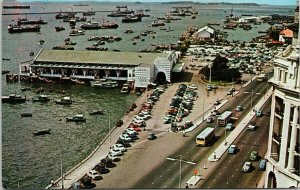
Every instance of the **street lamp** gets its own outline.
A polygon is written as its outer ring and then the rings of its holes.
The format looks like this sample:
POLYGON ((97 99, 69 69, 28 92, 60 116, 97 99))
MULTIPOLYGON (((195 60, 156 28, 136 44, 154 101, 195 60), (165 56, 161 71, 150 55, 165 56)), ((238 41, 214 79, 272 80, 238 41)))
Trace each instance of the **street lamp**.
POLYGON ((62 185, 62 189, 64 189, 64 182, 63 169, 63 163, 62 154, 60 154, 61 162, 61 179, 62 185))
POLYGON ((212 64, 209 65, 210 70, 209 83, 211 83, 211 72, 212 64))
POLYGON ((103 110, 108 113, 108 120, 109 134, 108 132, 110 141, 111 144, 111 116, 110 112, 107 111, 107 110, 103 110))
POLYGON ((172 158, 167 157, 166 159, 172 161, 179 161, 180 166, 179 175, 179 188, 181 188, 181 175, 182 171, 181 173, 182 167, 182 162, 189 164, 196 165, 196 163, 189 161, 182 155, 177 155, 179 156, 176 156, 172 158), (182 157, 186 159, 187 160, 183 160, 182 157), (179 157, 179 159, 176 159, 176 157, 179 157))
POLYGON ((225 145, 227 145, 227 138, 226 127, 225 130, 225 145))

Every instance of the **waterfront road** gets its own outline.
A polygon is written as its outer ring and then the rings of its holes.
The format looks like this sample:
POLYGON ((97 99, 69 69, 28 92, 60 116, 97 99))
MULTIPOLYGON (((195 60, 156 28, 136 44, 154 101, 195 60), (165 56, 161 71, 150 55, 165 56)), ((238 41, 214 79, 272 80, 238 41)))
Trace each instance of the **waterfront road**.
MULTIPOLYGON (((197 184, 196 188, 245 188, 245 183, 247 186, 247 188, 256 188, 264 172, 258 170, 259 159, 253 162, 253 170, 249 173, 245 173, 241 170, 243 165, 246 161, 250 161, 249 157, 252 150, 258 151, 259 158, 263 159, 265 154, 267 150, 268 133, 269 129, 269 123, 270 117, 266 116, 262 117, 254 117, 251 122, 255 122, 259 127, 254 131, 250 131, 245 129, 240 135, 233 143, 233 144, 237 145, 239 152, 238 150, 237 154, 231 155, 225 153, 223 157, 211 168, 209 172, 211 175, 206 176, 204 180, 202 180, 197 184)), ((262 109, 264 113, 270 110, 271 103, 271 99, 269 99, 262 109)), ((206 172, 205 170, 202 172, 206 172)))
MULTIPOLYGON (((182 164, 181 180, 182 182, 181 187, 184 187, 184 182, 186 182, 193 173, 194 168, 195 169, 202 171, 205 164, 208 165, 207 160, 208 157, 213 151, 225 138, 224 132, 224 128, 216 126, 216 121, 213 123, 204 123, 202 124, 192 132, 188 133, 187 137, 177 136, 177 138, 169 138, 169 144, 175 145, 180 144, 175 151, 169 151, 163 145, 156 147, 156 152, 161 152, 160 149, 164 149, 164 154, 160 155, 161 164, 157 164, 155 168, 150 171, 145 170, 147 174, 130 187, 139 188, 175 188, 179 186, 179 164, 178 162, 166 160, 166 157, 173 157, 178 155, 182 155, 190 161, 196 162, 196 166, 192 165, 182 164), (205 127, 216 127, 216 135, 220 138, 211 146, 205 147, 199 147, 195 145, 195 138, 205 127)), ((266 82, 260 82, 252 81, 247 87, 240 89, 240 91, 237 95, 237 97, 226 97, 230 100, 220 109, 221 113, 227 110, 232 110, 234 118, 235 117, 239 119, 234 124, 237 125, 247 113, 253 109, 250 105, 254 106, 270 87, 266 82), (240 105, 245 109, 241 112, 236 112, 235 109, 237 105, 240 105), (255 93, 246 93, 252 91, 255 93)), ((171 150, 175 150, 173 146, 171 150)))

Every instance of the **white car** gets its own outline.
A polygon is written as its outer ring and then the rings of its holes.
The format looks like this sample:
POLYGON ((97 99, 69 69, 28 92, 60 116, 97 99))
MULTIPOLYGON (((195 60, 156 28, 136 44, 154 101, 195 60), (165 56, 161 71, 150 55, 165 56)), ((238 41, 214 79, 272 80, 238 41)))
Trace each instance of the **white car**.
POLYGON ((136 119, 133 121, 139 121, 140 120, 144 121, 145 119, 145 118, 138 115, 135 115, 134 119, 136 119))
POLYGON ((123 134, 119 136, 120 139, 128 142, 131 142, 133 140, 128 136, 130 135, 123 134))
POLYGON ((138 117, 141 118, 144 120, 150 119, 152 116, 149 114, 137 113, 139 114, 135 116, 139 116, 135 118, 139 119, 138 118, 138 117))
POLYGON ((87 175, 91 177, 93 180, 97 180, 101 179, 101 177, 97 171, 96 170, 92 170, 88 172, 87 175))
POLYGON ((113 145, 114 146, 110 147, 110 149, 116 151, 114 150, 124 152, 126 151, 126 148, 123 146, 118 146, 122 144, 116 145, 117 144, 113 145))
POLYGON ((128 134, 133 134, 137 135, 138 134, 134 129, 128 128, 124 130, 126 131, 125 132, 128 134))
POLYGON ((242 171, 245 172, 249 172, 250 170, 252 165, 251 162, 245 162, 242 168, 242 171))
POLYGON ((133 121, 134 122, 140 124, 138 123, 143 123, 145 121, 142 119, 138 119, 134 118, 133 121))
POLYGON ((207 117, 206 122, 208 123, 212 123, 214 120, 212 116, 208 116, 210 117, 207 117))
POLYGON ((195 84, 191 84, 193 85, 188 86, 188 88, 193 90, 197 90, 198 88, 195 84))
POLYGON ((143 110, 139 113, 146 114, 150 114, 150 110, 146 111, 148 110, 143 110))
POLYGON ((114 156, 109 153, 108 152, 107 158, 114 162, 117 161, 121 160, 120 159, 119 157, 114 156))
POLYGON ((254 131, 256 128, 257 127, 253 124, 249 124, 247 128, 249 130, 250 130, 254 131))
POLYGON ((110 149, 110 152, 109 153, 114 156, 120 156, 124 153, 120 150, 118 149, 110 149))

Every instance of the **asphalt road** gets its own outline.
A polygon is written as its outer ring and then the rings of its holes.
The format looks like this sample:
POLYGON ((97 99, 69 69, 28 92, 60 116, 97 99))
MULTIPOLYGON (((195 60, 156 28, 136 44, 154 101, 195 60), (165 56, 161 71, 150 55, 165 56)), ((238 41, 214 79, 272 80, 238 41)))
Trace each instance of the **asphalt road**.
MULTIPOLYGON (((247 161, 251 161, 249 159, 251 151, 255 150, 258 151, 259 158, 263 159, 265 154, 267 150, 268 142, 267 144, 268 138, 269 124, 270 117, 266 116, 261 117, 254 117, 251 121, 256 123, 259 127, 254 131, 250 131, 245 129, 240 135, 234 142, 233 144, 237 145, 239 150, 237 154, 231 155, 225 153, 222 158, 222 159, 218 161, 218 165, 214 167, 214 171, 211 171, 212 175, 211 175, 197 185, 197 188, 255 188, 262 176, 264 172, 258 170, 259 159, 256 161, 252 162, 253 168, 250 173, 245 173, 241 171, 243 164, 247 161)), ((262 109, 265 114, 270 109, 271 105, 271 99, 269 99, 262 109)))
MULTIPOLYGON (((198 163, 196 166, 182 163, 181 181, 182 181, 181 187, 184 187, 184 182, 186 182, 193 173, 193 170, 203 166, 204 163, 207 163, 207 158, 213 151, 222 141, 225 138, 224 133, 224 128, 220 127, 216 127, 216 136, 220 137, 212 146, 208 147, 199 147, 195 145, 195 138, 204 128, 209 127, 215 127, 216 125, 216 121, 210 124, 204 123, 185 137, 181 138, 189 138, 184 140, 185 142, 173 155, 169 155, 169 157, 174 157, 178 155, 183 155, 185 159, 198 163)), ((253 109, 251 106, 251 96, 252 98, 252 104, 255 105, 258 101, 265 93, 270 86, 265 82, 259 82, 253 81, 246 87, 241 89, 237 97, 229 97, 229 102, 224 105, 220 110, 222 112, 228 110, 232 110, 235 117, 239 118, 235 123, 236 126, 248 112, 253 109), (244 109, 242 112, 238 112, 234 111, 237 105, 241 105, 244 109), (250 92, 253 90, 253 94, 243 92, 250 92)), ((149 173, 135 183, 131 188, 175 188, 179 187, 179 162, 166 160, 149 173)), ((173 139, 177 141, 180 141, 180 139, 173 139)), ((245 184, 244 188, 249 186, 245 184)))

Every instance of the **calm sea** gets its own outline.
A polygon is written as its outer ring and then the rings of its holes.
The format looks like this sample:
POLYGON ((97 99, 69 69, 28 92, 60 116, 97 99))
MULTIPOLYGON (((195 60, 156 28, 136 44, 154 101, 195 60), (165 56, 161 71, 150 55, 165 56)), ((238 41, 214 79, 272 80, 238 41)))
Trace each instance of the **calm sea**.
MULTIPOLYGON (((107 114, 102 116, 89 116, 88 114, 91 110, 100 109, 106 110, 111 113, 113 124, 124 115, 130 105, 138 98, 134 94, 126 95, 120 94, 120 89, 96 89, 86 86, 54 84, 12 83, 7 83, 2 75, 2 94, 7 95, 15 92, 30 98, 36 95, 35 88, 43 87, 52 100, 48 103, 44 104, 28 101, 23 104, 11 105, 2 103, 2 165, 3 183, 10 188, 43 188, 48 185, 51 179, 56 179, 60 174, 60 154, 63 158, 65 171, 71 168, 87 156, 105 136, 108 132, 108 119, 107 114), (83 124, 65 123, 65 117, 79 113, 86 114, 87 122, 83 124), (71 96, 76 102, 70 106, 60 106, 54 104, 54 100, 65 96, 71 96), (42 137, 33 137, 32 132, 45 129, 51 129, 51 135, 46 135, 42 137), (33 112, 33 118, 23 118, 19 115, 25 112, 33 112), (21 87, 31 87, 31 91, 21 92, 21 87), (53 92, 48 92, 48 88, 54 88, 53 92), (62 89, 66 91, 66 95, 61 94, 62 89)), ((216 5, 207 6, 197 5, 193 6, 199 13, 194 21, 189 17, 184 17, 178 21, 174 21, 165 25, 172 30, 167 32, 158 28, 151 28, 151 23, 156 17, 160 17, 172 10, 172 4, 146 3, 139 4, 127 3, 129 9, 135 10, 142 9, 150 9, 150 17, 145 17, 141 23, 121 23, 121 18, 107 18, 107 12, 97 12, 95 16, 88 17, 88 20, 101 22, 105 20, 116 21, 119 25, 118 29, 97 30, 87 31, 84 36, 71 37, 72 41, 77 42, 75 50, 84 50, 86 46, 90 46, 94 43, 86 40, 93 35, 115 35, 122 36, 123 41, 106 44, 109 49, 118 49, 122 51, 139 51, 143 49, 151 48, 151 44, 177 44, 178 36, 188 27, 201 27, 210 22, 220 22, 226 15, 230 14, 232 6, 216 5), (132 44, 133 37, 147 30, 155 30, 156 34, 154 39, 150 36, 144 37, 145 41, 138 41, 137 45, 132 44), (123 34, 127 28, 134 30, 134 34, 123 34)), ((55 14, 27 14, 27 19, 43 19, 49 23, 42 26, 41 33, 31 33, 11 34, 7 33, 7 26, 16 22, 20 15, 2 15, 2 57, 11 59, 8 61, 2 60, 2 69, 7 69, 14 73, 18 73, 18 63, 34 58, 28 55, 32 50, 36 55, 41 48, 50 49, 54 46, 62 45, 70 30, 68 23, 64 23, 60 20, 55 20, 55 14), (56 32, 54 27, 59 25, 65 26, 66 30, 61 32, 56 32), (37 42, 42 39, 46 41, 42 46, 37 42)), ((90 6, 73 6, 74 3, 65 3, 61 4, 44 2, 46 3, 30 3, 31 10, 16 10, 2 9, 3 13, 18 13, 64 11, 86 11, 90 10, 99 11, 115 10, 117 3, 88 3, 90 6)), ((261 15, 280 14, 293 14, 294 7, 262 6, 245 7, 241 6, 233 6, 233 13, 238 15, 245 14, 261 15)), ((268 24, 263 24, 249 31, 245 31, 239 28, 235 31, 228 31, 230 40, 250 41, 256 35, 258 30, 264 30, 268 28, 268 24)))

